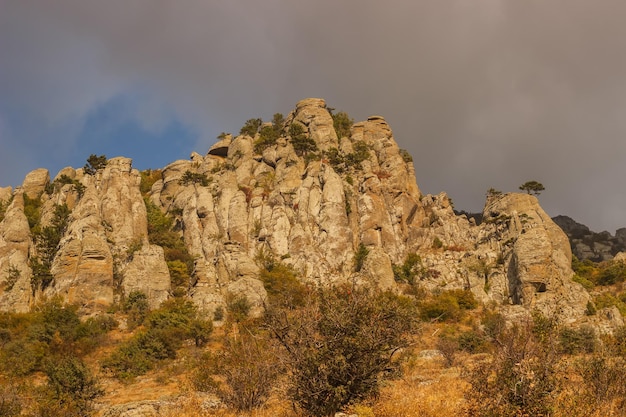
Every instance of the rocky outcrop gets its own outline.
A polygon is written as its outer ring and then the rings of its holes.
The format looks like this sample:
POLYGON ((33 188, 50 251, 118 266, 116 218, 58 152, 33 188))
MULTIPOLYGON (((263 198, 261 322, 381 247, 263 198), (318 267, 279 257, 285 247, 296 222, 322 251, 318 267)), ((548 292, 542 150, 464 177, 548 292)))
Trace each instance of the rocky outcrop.
MULTIPOLYGON (((419 254, 419 286, 433 290, 464 288, 472 291, 480 300, 494 302, 512 311, 555 310, 571 321, 582 316, 589 298, 583 288, 571 281, 571 253, 566 236, 543 211, 535 197, 518 194, 494 195, 487 201, 480 225, 474 217, 456 214, 446 193, 422 196, 417 185, 411 158, 400 150, 384 117, 374 116, 353 125, 349 134, 336 135, 332 116, 322 99, 301 100, 280 126, 268 125, 254 135, 225 136, 203 156, 194 152, 189 160, 174 161, 163 169, 146 198, 171 219, 195 265, 186 294, 208 315, 234 298, 245 296, 258 314, 267 296, 259 277, 259 259, 270 256, 292 267, 308 283, 366 282, 397 291, 393 266, 403 263, 409 254, 419 254), (356 262, 357 253, 368 255, 356 262), (269 128, 273 137, 263 137, 269 128)), ((118 295, 137 290, 146 293, 152 306, 160 304, 172 290, 163 248, 149 244, 147 210, 140 190, 141 174, 133 169, 130 158, 111 158, 104 169, 88 175, 81 169, 63 168, 50 188, 46 170, 29 174, 23 186, 17 190, 0 226, 0 269, 5 278, 16 266, 24 280, 0 294, 0 307, 7 309, 18 303, 25 308, 40 294, 31 290, 28 258, 37 255, 20 196, 25 192, 41 198, 41 224, 52 224, 55 207, 66 204, 71 212, 52 266, 53 281, 43 292, 48 295, 59 294, 89 312, 107 307, 118 295)))
POLYGON ((567 236, 540 207, 536 197, 522 194, 508 194, 489 198, 483 213, 484 222, 488 224, 502 222, 507 224, 507 246, 503 252, 506 262, 507 276, 510 296, 512 303, 539 310, 547 314, 558 314, 570 320, 582 317, 590 298, 586 291, 578 284, 572 281, 573 273, 571 267, 572 256, 567 236))
POLYGON ((573 253, 578 259, 583 260, 589 259, 595 262, 607 261, 612 259, 619 251, 626 251, 626 229, 622 228, 617 230, 615 236, 606 231, 598 233, 592 231, 586 226, 575 221, 571 217, 561 215, 553 218, 553 220, 567 235, 570 241, 570 245, 573 253))
POLYGON ((49 170, 42 168, 33 171, 27 174, 23 182, 22 187, 24 194, 31 198, 37 198, 45 191, 46 187, 50 182, 49 170))

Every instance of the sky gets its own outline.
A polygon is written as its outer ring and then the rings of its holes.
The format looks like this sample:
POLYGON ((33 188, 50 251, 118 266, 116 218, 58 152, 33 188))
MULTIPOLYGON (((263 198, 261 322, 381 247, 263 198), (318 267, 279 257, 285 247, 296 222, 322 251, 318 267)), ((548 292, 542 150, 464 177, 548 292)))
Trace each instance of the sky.
POLYGON ((356 122, 374 114, 386 117, 397 143, 413 155, 417 182, 423 193, 448 192, 457 210, 482 211, 488 188, 515 192, 522 183, 534 179, 546 186, 539 203, 552 216, 567 215, 597 231, 626 227, 626 29, 626 3, 622 0, 321 0, 304 2, 289 0, 0 0, 0 186, 19 186, 28 172, 41 167, 49 169, 52 177, 64 166, 82 167, 90 154, 131 157, 136 169, 161 168, 178 159, 188 159, 191 152, 205 154, 221 132, 237 133, 247 119, 259 117, 269 121, 274 113, 288 114, 299 100, 309 97, 324 98, 330 107, 347 112, 356 122))

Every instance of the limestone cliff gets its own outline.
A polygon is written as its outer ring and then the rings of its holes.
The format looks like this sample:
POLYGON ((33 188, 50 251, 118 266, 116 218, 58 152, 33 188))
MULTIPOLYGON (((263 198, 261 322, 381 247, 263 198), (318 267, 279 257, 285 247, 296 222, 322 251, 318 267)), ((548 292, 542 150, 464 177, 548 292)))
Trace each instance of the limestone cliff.
MULTIPOLYGON (((171 218, 195 264, 187 295, 208 314, 224 304, 228 296, 245 295, 258 310, 265 296, 256 260, 259 254, 270 253, 295 269, 306 282, 317 283, 351 280, 373 282, 384 288, 395 288, 393 265, 401 264, 410 252, 421 255, 420 285, 430 289, 467 288, 484 301, 492 300, 501 305, 555 311, 573 320, 583 315, 589 296, 581 286, 572 282, 571 253, 566 236, 543 211, 535 197, 518 194, 496 195, 487 200, 481 225, 455 214, 446 194, 422 196, 417 185, 410 155, 399 149, 389 125, 378 115, 352 125, 350 133, 338 138, 331 113, 322 99, 302 99, 280 125, 264 125, 254 133, 224 137, 203 156, 195 153, 190 160, 175 161, 162 169, 148 196, 150 202, 171 218), (362 245, 370 251, 358 272, 355 267, 355 255, 362 245)), ((6 282, 0 295, 0 308, 24 310, 43 294, 58 294, 92 312, 114 303, 116 296, 135 290, 144 291, 155 306, 171 294, 170 276, 162 248, 149 243, 147 213, 140 187, 141 177, 128 158, 114 158, 94 174, 66 167, 51 183, 46 169, 30 173, 21 188, 0 192, 7 209, 0 227, 0 283, 6 282), (39 291, 31 285, 32 257, 42 256, 25 212, 23 195, 41 199, 41 225, 53 224, 56 207, 65 203, 71 212, 51 264, 52 281, 39 291)))

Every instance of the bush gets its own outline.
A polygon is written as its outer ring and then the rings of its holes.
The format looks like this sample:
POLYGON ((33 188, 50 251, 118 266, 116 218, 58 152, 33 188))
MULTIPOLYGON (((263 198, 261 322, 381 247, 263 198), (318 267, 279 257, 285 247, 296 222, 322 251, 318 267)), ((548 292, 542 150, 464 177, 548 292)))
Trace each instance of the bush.
POLYGON ((143 196, 148 195, 151 191, 152 187, 156 182, 162 178, 162 170, 155 170, 149 169, 140 172, 141 178, 140 187, 140 191, 143 196))
POLYGON ((416 281, 416 277, 422 274, 424 269, 422 265, 422 261, 420 256, 415 253, 409 253, 406 257, 404 263, 401 265, 393 265, 394 278, 396 282, 407 283, 413 285, 416 281))
POLYGON ((604 354, 596 354, 589 358, 580 359, 575 363, 574 370, 583 383, 579 385, 579 391, 575 393, 580 398, 578 406, 583 408, 580 415, 624 415, 626 409, 626 360, 622 357, 611 357, 604 354))
POLYGON ((146 294, 137 290, 135 290, 130 292, 123 302, 122 309, 128 315, 127 320, 127 325, 130 330, 142 325, 149 311, 149 306, 146 294))
POLYGON ((244 334, 236 339, 230 338, 226 340, 224 348, 214 356, 205 357, 205 362, 198 367, 192 378, 193 385, 197 389, 216 393, 224 402, 238 410, 250 410, 262 406, 267 400, 276 381, 283 371, 276 353, 276 348, 271 345, 270 341, 261 336, 253 336, 249 334, 244 334))
POLYGON ((78 411, 80 415, 85 415, 93 409, 93 401, 105 393, 99 386, 98 380, 94 377, 86 366, 80 359, 73 357, 61 357, 49 361, 45 367, 45 372, 48 379, 47 385, 51 392, 52 398, 61 404, 67 404, 71 405, 78 411))
POLYGON ((300 282, 292 268, 280 263, 273 263, 270 269, 265 269, 261 270, 259 278, 263 283, 268 295, 267 306, 265 307, 269 309, 276 308, 285 308, 292 309, 304 306, 309 293, 308 288, 300 282))
POLYGON ((479 363, 466 375, 471 387, 466 391, 467 411, 468 416, 512 416, 544 416, 551 415, 555 405, 555 394, 561 386, 557 374, 558 357, 553 346, 553 339, 542 339, 543 330, 535 328, 535 322, 528 320, 511 328, 500 328, 494 336, 494 344, 495 350, 490 361, 479 363))
POLYGON ((405 298, 388 293, 377 292, 368 288, 343 286, 336 288, 324 288, 319 290, 316 297, 304 308, 288 314, 278 314, 268 319, 268 325, 281 345, 285 348, 286 360, 291 372, 289 396, 308 416, 330 416, 346 404, 366 397, 377 392, 382 380, 390 369, 393 354, 408 344, 405 334, 415 328, 415 311, 412 302, 405 298))
POLYGON ((461 319, 465 310, 470 310, 476 308, 478 304, 471 291, 467 290, 447 290, 429 299, 421 301, 419 304, 420 315, 423 320, 444 320, 457 321, 461 319))
POLYGON ((583 326, 578 329, 566 327, 562 328, 559 333, 559 343, 560 351, 565 354, 594 353, 596 346, 596 336, 593 328, 587 326, 583 326))
POLYGON ((226 309, 228 313, 228 319, 236 323, 242 322, 247 319, 249 314, 252 307, 248 299, 245 295, 235 295, 229 294, 226 301, 226 309))
POLYGON ((355 253, 354 260, 354 267, 356 272, 360 272, 369 253, 369 250, 362 242, 355 253))
MULTIPOLYGON (((178 298, 173 298, 164 302, 160 308, 149 313, 144 320, 145 330, 138 333, 114 352, 103 362, 102 367, 116 377, 120 379, 129 379, 145 373, 159 361, 165 359, 172 359, 176 357, 177 350, 181 348, 185 340, 193 339, 198 347, 207 341, 212 329, 212 323, 208 322, 197 317, 196 307, 189 301, 178 298)), ((138 292, 134 298, 140 303, 143 299, 138 292)))
POLYGON ((354 123, 353 119, 349 117, 349 116, 346 112, 340 111, 332 115, 333 121, 333 125, 338 138, 340 139, 344 137, 349 137, 351 128, 354 123))

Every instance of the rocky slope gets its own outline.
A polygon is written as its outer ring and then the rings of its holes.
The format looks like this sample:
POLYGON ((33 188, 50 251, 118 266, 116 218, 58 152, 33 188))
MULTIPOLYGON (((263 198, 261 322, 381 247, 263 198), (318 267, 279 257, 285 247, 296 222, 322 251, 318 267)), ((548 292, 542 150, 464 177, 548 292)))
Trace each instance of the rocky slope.
MULTIPOLYGON (((195 262, 187 294, 207 314, 224 305, 228 296, 244 295, 259 309, 265 294, 257 263, 259 254, 270 254, 296 269, 304 281, 317 283, 357 280, 371 282, 383 288, 396 288, 392 266, 402 264, 410 253, 420 254, 419 283, 430 290, 468 288, 482 301, 493 301, 512 312, 537 308, 547 313, 557 312, 571 322, 583 316, 590 295, 572 280, 571 251, 566 234, 544 213, 535 197, 523 194, 492 195, 485 204, 482 224, 455 214, 445 193, 434 196, 420 194, 410 157, 398 148, 389 125, 378 115, 352 125, 349 136, 337 137, 332 116, 322 99, 307 99, 299 102, 281 126, 263 126, 278 132, 270 141, 262 134, 223 137, 204 156, 194 153, 189 160, 176 161, 165 167, 149 193, 149 200, 171 218, 195 262), (370 250, 358 272, 355 267, 355 255, 362 246, 370 250)), ((51 181, 47 170, 41 169, 28 174, 20 188, 0 190, 0 199, 6 209, 0 228, 0 309, 27 311, 40 296, 60 295, 89 313, 105 309, 121 295, 140 289, 155 306, 172 294, 172 283, 162 247, 149 243, 147 212, 140 190, 141 175, 126 157, 110 158, 105 167, 91 174, 81 169, 65 168, 51 181), (70 213, 50 263, 51 279, 44 286, 33 282, 33 258, 44 259, 32 228, 32 199, 41 199, 40 226, 54 225, 55 208, 66 203, 70 213)))
POLYGON ((614 236, 606 231, 598 233, 592 231, 586 226, 578 222, 567 216, 560 215, 552 219, 568 236, 573 254, 580 260, 588 259, 597 262, 611 260, 620 252, 626 251, 626 228, 621 228, 617 230, 614 236))

